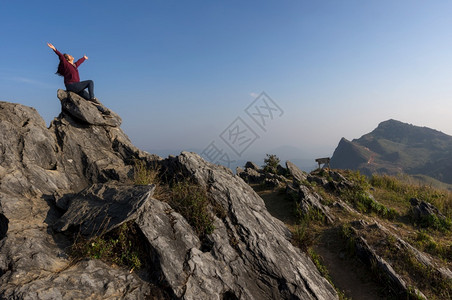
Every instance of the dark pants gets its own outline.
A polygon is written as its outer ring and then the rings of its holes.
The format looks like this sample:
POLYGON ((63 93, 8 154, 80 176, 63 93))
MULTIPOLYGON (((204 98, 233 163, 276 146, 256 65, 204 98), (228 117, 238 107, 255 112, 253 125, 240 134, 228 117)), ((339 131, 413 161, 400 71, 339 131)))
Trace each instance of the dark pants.
POLYGON ((84 81, 67 84, 66 87, 67 91, 75 92, 87 100, 93 99, 95 97, 94 94, 94 84, 92 80, 86 80, 84 81), (85 91, 85 89, 88 89, 88 92, 85 91))

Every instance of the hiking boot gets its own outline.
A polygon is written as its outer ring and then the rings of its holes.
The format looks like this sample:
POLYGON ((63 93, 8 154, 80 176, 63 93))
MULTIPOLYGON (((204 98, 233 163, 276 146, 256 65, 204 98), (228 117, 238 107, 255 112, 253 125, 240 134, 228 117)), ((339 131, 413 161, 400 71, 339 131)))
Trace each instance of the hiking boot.
POLYGON ((99 100, 95 97, 91 98, 93 99, 88 99, 88 101, 95 102, 93 103, 100 104, 99 100))

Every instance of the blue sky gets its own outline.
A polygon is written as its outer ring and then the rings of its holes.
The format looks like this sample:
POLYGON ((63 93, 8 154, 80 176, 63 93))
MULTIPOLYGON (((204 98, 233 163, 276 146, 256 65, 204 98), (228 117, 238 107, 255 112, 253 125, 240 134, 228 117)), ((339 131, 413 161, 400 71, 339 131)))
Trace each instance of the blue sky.
POLYGON ((332 155, 341 137, 353 139, 373 130, 380 122, 391 118, 416 125, 430 127, 452 135, 452 86, 450 82, 452 77, 452 2, 444 1, 135 1, 24 1, 0 0, 0 100, 21 103, 36 108, 48 124, 61 110, 55 91, 64 87, 62 79, 54 74, 58 63, 57 57, 45 44, 50 41, 62 52, 67 52, 78 58, 85 54, 90 58, 79 67, 81 80, 94 79, 96 96, 123 118, 122 128, 135 144, 145 150, 172 149, 203 149, 214 140, 226 151, 231 151, 218 136, 238 117, 251 126, 259 137, 244 153, 267 152, 281 146, 289 145, 300 149, 300 158, 332 155), (265 92, 285 113, 269 122, 264 131, 249 119, 244 111, 261 92, 265 92))

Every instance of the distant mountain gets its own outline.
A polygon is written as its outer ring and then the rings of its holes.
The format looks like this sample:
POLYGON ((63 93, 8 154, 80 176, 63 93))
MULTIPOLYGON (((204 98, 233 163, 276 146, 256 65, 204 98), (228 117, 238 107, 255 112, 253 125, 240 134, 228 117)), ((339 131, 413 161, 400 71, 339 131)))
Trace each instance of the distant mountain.
POLYGON ((446 183, 452 183, 452 137, 439 131, 425 127, 416 126, 391 119, 380 123, 376 129, 371 132, 351 141, 342 138, 334 152, 331 161, 331 167, 343 169, 355 169, 367 175, 374 173, 383 173, 390 174, 405 173, 413 175, 419 174, 429 176, 446 183))

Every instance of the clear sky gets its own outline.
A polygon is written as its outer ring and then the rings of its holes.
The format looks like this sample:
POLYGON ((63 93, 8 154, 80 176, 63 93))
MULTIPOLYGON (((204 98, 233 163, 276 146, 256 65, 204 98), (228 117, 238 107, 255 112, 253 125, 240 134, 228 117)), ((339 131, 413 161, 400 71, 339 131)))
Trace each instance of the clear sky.
POLYGON ((96 97, 123 118, 122 128, 135 144, 143 149, 205 149, 211 142, 232 153, 220 136, 239 116, 258 137, 241 155, 254 151, 267 152, 280 146, 289 145, 300 149, 300 156, 324 156, 332 154, 341 137, 352 139, 371 131, 382 121, 394 119, 420 126, 427 126, 452 135, 452 1, 361 1, 230 1, 133 1, 48 1, 0 0, 0 100, 20 103, 36 108, 48 124, 61 110, 56 94, 57 88, 64 88, 62 78, 54 75, 59 59, 45 44, 51 41, 60 51, 72 54, 77 59, 85 54, 90 58, 79 67, 81 80, 94 79, 96 97), (261 129, 244 110, 264 91, 282 111, 261 129))

